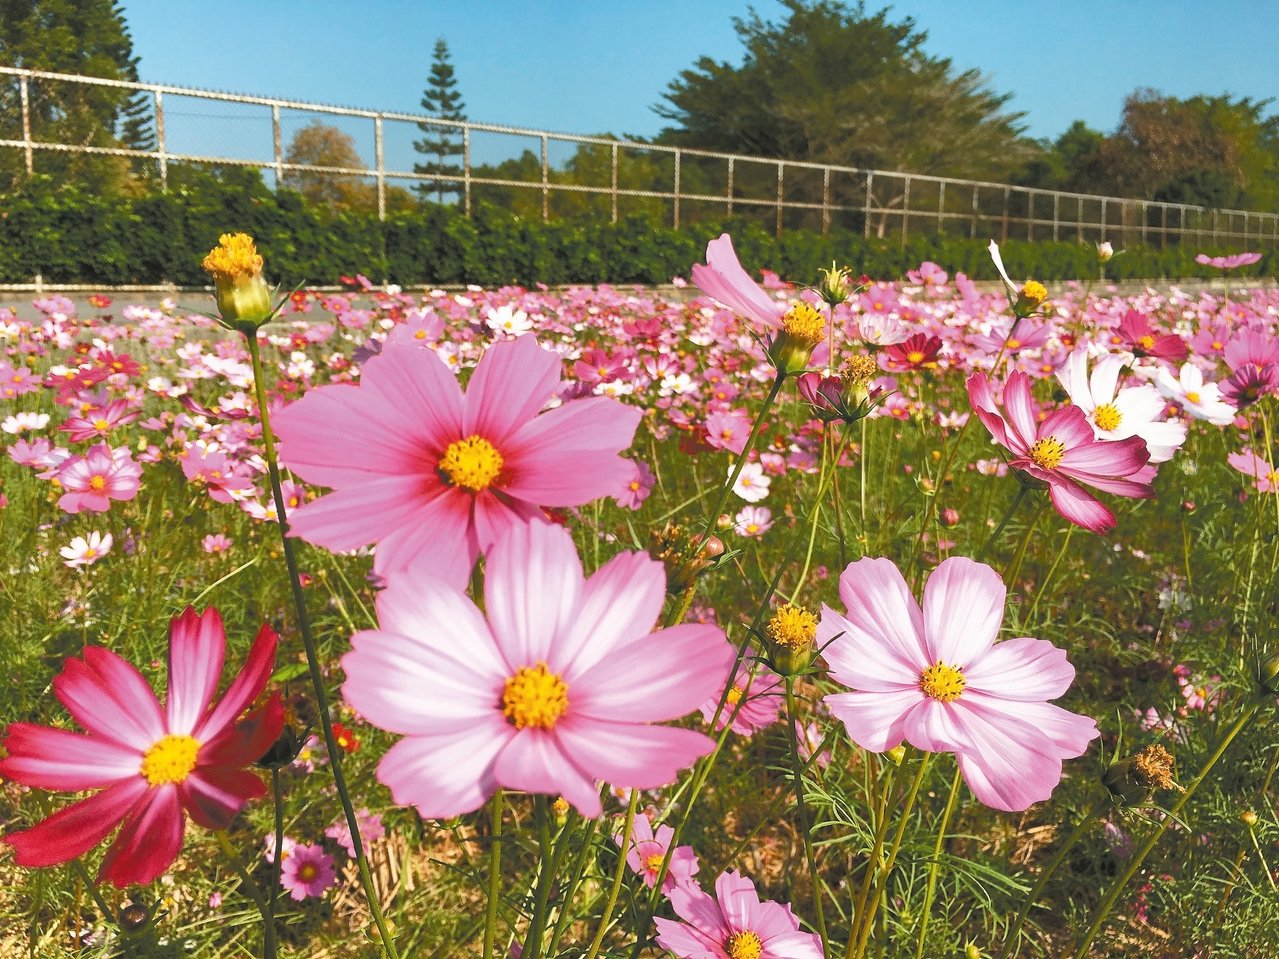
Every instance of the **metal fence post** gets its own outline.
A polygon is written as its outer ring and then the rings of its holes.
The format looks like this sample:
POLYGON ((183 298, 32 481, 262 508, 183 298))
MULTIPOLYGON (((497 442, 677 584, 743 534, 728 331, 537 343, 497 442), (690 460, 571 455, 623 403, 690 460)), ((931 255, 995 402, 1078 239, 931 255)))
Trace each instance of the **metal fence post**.
POLYGON ((156 90, 154 94, 156 119, 158 163, 162 190, 167 191, 167 169, 168 165, 165 120, 162 91, 156 90))
POLYGON ((674 155, 673 186, 673 225, 674 229, 679 229, 680 221, 681 158, 682 156, 680 149, 676 149, 674 155))
POLYGON ((979 208, 979 187, 974 184, 972 196, 972 212, 970 224, 970 239, 976 239, 979 208))
POLYGON ((776 222, 775 233, 779 238, 782 234, 783 222, 784 173, 784 163, 780 161, 777 164, 777 187, 776 210, 776 222))
POLYGON ((937 231, 940 236, 944 231, 944 223, 945 191, 946 183, 944 180, 939 182, 938 216, 937 221, 937 231))
POLYGON ((26 173, 29 175, 33 174, 33 150, 32 145, 29 89, 27 76, 23 74, 19 78, 23 137, 26 173))
POLYGON ((546 134, 542 134, 540 139, 541 149, 541 176, 542 198, 542 222, 547 223, 549 216, 549 171, 548 148, 548 138, 546 134))
POLYGON ((1003 192, 1003 204, 1001 222, 1001 242, 1006 242, 1008 238, 1009 217, 1010 213, 1009 209, 1010 203, 1011 188, 1006 186, 1003 192))
POLYGON ((1060 193, 1053 193, 1053 238, 1054 242, 1059 241, 1059 233, 1060 221, 1059 217, 1060 193))
POLYGON ((733 212, 733 200, 735 165, 735 158, 730 156, 728 160, 727 175, 727 216, 732 218, 733 212))
POLYGON ((611 223, 616 223, 618 219, 618 165, 619 161, 618 148, 617 144, 613 143, 611 149, 611 223))
POLYGON ((1033 233, 1034 229, 1034 200, 1035 194, 1027 190, 1026 194, 1027 198, 1027 240, 1033 243, 1034 237, 1033 233))
POLYGON ((279 104, 272 104, 273 153, 276 184, 277 191, 281 188, 284 174, 283 165, 282 131, 281 126, 279 104))
POLYGON ((377 200, 379 221, 386 221, 386 197, 383 134, 383 116, 379 113, 374 119, 377 200))
POLYGON ((472 205, 471 174, 471 154, 470 129, 469 125, 463 127, 463 165, 464 185, 464 214, 467 219, 471 219, 472 205))
POLYGON ((873 172, 867 172, 866 177, 866 185, 864 205, 864 238, 869 240, 870 234, 870 223, 871 209, 873 196, 872 192, 873 176, 873 172))
POLYGON ((824 167, 823 174, 822 215, 822 232, 823 236, 827 235, 829 231, 830 217, 830 177, 831 171, 829 167, 824 167))
POLYGON ((908 240, 908 225, 910 202, 910 194, 911 178, 908 176, 904 178, 903 190, 902 213, 901 240, 901 244, 904 248, 908 240))

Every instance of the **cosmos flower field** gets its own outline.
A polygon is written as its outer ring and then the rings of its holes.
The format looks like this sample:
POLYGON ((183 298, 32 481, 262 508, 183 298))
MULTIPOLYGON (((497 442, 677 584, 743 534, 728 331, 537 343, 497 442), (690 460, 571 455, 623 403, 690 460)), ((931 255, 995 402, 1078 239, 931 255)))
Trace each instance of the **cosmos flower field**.
POLYGON ((205 262, 218 286, 208 313, 51 296, 0 313, 0 662, 10 680, 0 701, 0 956, 513 956, 810 959, 814 957, 1279 956, 1279 822, 1276 818, 1279 572, 1279 291, 1273 285, 1192 290, 1165 285, 1123 295, 1101 282, 1047 290, 993 254, 1006 284, 986 291, 932 262, 897 278, 858 277, 856 266, 788 280, 738 257, 726 235, 667 292, 616 286, 404 292, 351 277, 343 294, 302 289, 273 300, 250 239, 228 235, 205 262))

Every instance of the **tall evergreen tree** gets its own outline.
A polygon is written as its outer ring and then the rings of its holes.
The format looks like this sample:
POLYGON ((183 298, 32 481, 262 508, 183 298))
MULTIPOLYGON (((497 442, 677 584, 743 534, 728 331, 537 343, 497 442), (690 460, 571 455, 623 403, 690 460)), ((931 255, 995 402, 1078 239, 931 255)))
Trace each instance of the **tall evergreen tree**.
MULTIPOLYGON (((466 119, 446 40, 438 38, 434 47, 432 65, 421 102, 423 110, 440 120, 461 121, 466 119)), ((461 133, 443 125, 418 123, 425 136, 413 143, 417 152, 430 156, 433 160, 414 165, 414 172, 433 175, 458 176, 463 172, 461 166, 449 160, 463 153, 461 133)), ((433 192, 442 204, 446 195, 460 193, 462 188, 457 182, 438 180, 421 182, 416 188, 423 199, 433 192)))

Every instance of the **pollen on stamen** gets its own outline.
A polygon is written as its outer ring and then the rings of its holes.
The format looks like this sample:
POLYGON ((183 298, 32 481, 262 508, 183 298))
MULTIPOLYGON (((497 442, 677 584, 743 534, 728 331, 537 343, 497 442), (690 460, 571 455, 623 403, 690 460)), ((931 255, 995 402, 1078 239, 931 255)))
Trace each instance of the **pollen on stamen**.
POLYGON ((1054 469, 1061 464, 1065 451, 1065 444, 1054 436, 1048 436, 1040 439, 1029 448, 1027 455, 1037 465, 1045 469, 1054 469))

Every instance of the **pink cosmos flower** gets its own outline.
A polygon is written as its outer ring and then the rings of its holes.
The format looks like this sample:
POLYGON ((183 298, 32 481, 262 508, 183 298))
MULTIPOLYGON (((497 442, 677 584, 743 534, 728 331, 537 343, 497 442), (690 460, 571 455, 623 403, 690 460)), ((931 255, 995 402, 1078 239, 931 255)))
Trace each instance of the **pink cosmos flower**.
POLYGON ((954 752, 966 782, 981 802, 999 810, 1018 811, 1048 797, 1061 779, 1063 759, 1079 757, 1099 734, 1094 720, 1069 712, 1047 701, 1065 694, 1076 674, 1062 650, 1040 639, 1017 638, 995 643, 1003 618, 1006 590, 999 576, 989 567, 958 556, 941 562, 926 583, 922 612, 896 566, 888 559, 865 558, 850 564, 840 578, 840 596, 848 612, 843 616, 824 605, 816 637, 834 679, 855 691, 825 697, 831 713, 844 722, 853 741, 865 749, 881 753, 906 742, 926 752, 954 752))
POLYGON ((755 283, 741 266, 734 249, 729 234, 725 233, 707 244, 706 263, 692 266, 691 276, 694 283, 700 290, 736 313, 754 321, 763 328, 777 327, 787 308, 784 304, 770 296, 755 283))
POLYGON ((1227 456, 1228 463, 1241 473, 1255 478, 1257 491, 1264 493, 1271 493, 1279 491, 1279 473, 1274 464, 1266 461, 1250 449, 1245 449, 1239 453, 1232 453, 1227 456))
POLYGON ((712 898, 697 886, 677 887, 670 892, 671 905, 681 922, 658 917, 654 919, 658 932, 656 943, 681 959, 745 959, 821 959, 823 954, 819 936, 800 931, 799 922, 787 905, 760 901, 753 882, 735 871, 726 871, 715 882, 716 897, 712 898))
POLYGON ((746 410, 738 409, 733 411, 712 413, 707 417, 705 427, 707 444, 716 449, 725 449, 735 454, 740 454, 744 448, 752 426, 751 416, 746 410))
POLYGON ((74 537, 68 546, 61 547, 59 551, 67 567, 78 568, 94 564, 109 553, 113 545, 112 533, 103 534, 93 530, 87 537, 81 536, 74 537))
POLYGON ((448 818, 479 808, 498 787, 563 796, 588 818, 601 814, 598 781, 643 790, 672 783, 679 771, 713 749, 712 739, 693 730, 655 725, 688 714, 722 683, 734 654, 717 626, 686 624, 650 633, 664 603, 666 578, 662 565, 641 552, 620 553, 587 580, 569 532, 559 527, 537 522, 510 526, 487 554, 484 593, 485 616, 458 587, 434 575, 428 562, 412 565, 377 597, 380 630, 357 632, 342 663, 347 677, 343 691, 348 702, 370 723, 405 737, 382 758, 377 775, 400 804, 414 804, 425 818, 448 818))
POLYGON ((280 876, 281 885, 295 901, 322 896, 325 890, 334 883, 336 877, 332 857, 318 845, 306 844, 295 844, 292 850, 282 861, 280 876))
POLYGON ((306 480, 336 490, 299 508, 290 519, 293 533, 336 552, 377 542, 375 570, 382 575, 414 565, 462 585, 478 555, 515 523, 542 515, 541 507, 571 507, 612 494, 632 478, 634 465, 617 454, 630 444, 643 411, 603 396, 577 400, 538 416, 538 412, 555 395, 560 379, 561 361, 529 335, 492 345, 476 367, 465 394, 445 364, 431 351, 391 344, 365 365, 360 386, 332 385, 312 390, 277 416, 282 461, 306 480))
POLYGON ((137 410, 132 409, 128 401, 119 398, 102 408, 90 410, 81 415, 69 416, 59 429, 69 433, 69 440, 77 442, 102 437, 116 427, 133 422, 139 415, 137 410))
POLYGON ((228 552, 232 546, 232 541, 229 537, 222 533, 217 533, 204 536, 201 542, 202 548, 206 553, 217 554, 228 552))
POLYGON ((734 531, 740 535, 754 537, 762 536, 773 524, 771 511, 766 507, 746 506, 734 518, 734 531))
POLYGON ((80 658, 69 658, 53 683, 54 694, 89 734, 21 722, 8 725, 0 776, 41 790, 102 790, 63 809, 33 827, 2 837, 13 848, 18 866, 37 867, 61 864, 86 853, 124 822, 99 871, 99 879, 120 887, 149 883, 165 871, 181 851, 185 812, 205 829, 225 829, 246 802, 267 792, 260 777, 242 768, 260 758, 280 734, 284 716, 278 696, 240 718, 264 688, 273 668, 277 636, 269 626, 261 627, 244 667, 217 703, 213 703, 225 657, 225 634, 218 610, 211 608, 200 614, 190 607, 170 624, 169 682, 166 706, 162 708, 148 684, 132 665, 104 647, 87 647, 80 658))
MULTIPOLYGON (((372 814, 366 807, 356 811, 357 826, 362 843, 366 849, 370 843, 384 838, 386 832, 380 814, 372 814)), ((355 857, 354 845, 349 825, 344 815, 325 829, 325 835, 334 841, 345 850, 349 856, 355 857)))
POLYGON ((71 456, 61 462, 55 477, 66 492, 58 499, 58 507, 69 513, 78 513, 83 510, 103 512, 109 509, 111 500, 132 500, 140 488, 141 468, 132 458, 129 448, 121 447, 113 450, 106 442, 91 447, 83 456, 71 456))
MULTIPOLYGON (((631 869, 640 876, 647 887, 652 888, 670 845, 675 830, 669 825, 660 825, 655 833, 647 814, 639 813, 634 819, 631 834, 626 841, 626 860, 631 869)), ((697 886, 693 876, 698 872, 699 864, 692 846, 679 846, 672 852, 666 875, 663 882, 663 892, 668 895, 676 887, 697 886)), ((619 847, 623 845, 623 837, 620 833, 613 837, 619 847)))
POLYGON ((1098 441, 1082 409, 1071 404, 1053 411, 1041 422, 1037 422, 1031 396, 1030 379, 1024 372, 1011 373, 1004 387, 1004 413, 1000 412, 985 372, 973 374, 966 383, 973 408, 994 439, 1014 455, 1008 464, 1034 480, 1047 485, 1054 508, 1066 519, 1093 532, 1104 533, 1115 527, 1115 515, 1080 484, 1085 484, 1116 495, 1137 498, 1154 497, 1146 469, 1150 456, 1145 440, 1138 436, 1115 441, 1098 441))
MULTIPOLYGON (((733 731, 747 737, 777 721, 783 702, 782 678, 766 665, 759 663, 752 674, 749 669, 738 669, 716 722, 716 730, 722 730, 731 717, 733 731)), ((719 686, 700 706, 701 715, 708 724, 714 719, 719 705, 723 687, 719 686)))
POLYGON ((1202 252, 1195 257, 1196 262, 1202 265, 1207 265, 1218 269, 1227 270, 1258 263, 1262 256, 1260 252, 1247 252, 1225 256, 1210 257, 1202 252))
POLYGON ((633 461, 634 473, 621 490, 612 496, 619 507, 638 510, 651 493, 656 481, 653 471, 644 461, 633 461))
POLYGON ((1180 337, 1174 334, 1160 334, 1150 324, 1149 318, 1135 310, 1128 310, 1118 325, 1117 331, 1120 342, 1138 357, 1153 357, 1172 362, 1180 362, 1187 357, 1189 350, 1187 343, 1180 337))

